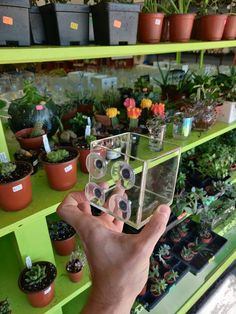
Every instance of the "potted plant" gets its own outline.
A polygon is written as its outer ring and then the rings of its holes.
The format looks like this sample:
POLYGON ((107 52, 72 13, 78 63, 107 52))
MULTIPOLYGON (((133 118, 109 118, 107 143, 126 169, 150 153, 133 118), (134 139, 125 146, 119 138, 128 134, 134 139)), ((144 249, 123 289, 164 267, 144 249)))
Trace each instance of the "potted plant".
POLYGON ((73 45, 87 45, 89 42, 89 5, 79 4, 68 4, 69 0, 62 1, 58 0, 46 0, 46 5, 40 6, 40 10, 42 14, 43 19, 47 38, 49 44, 54 45, 68 46, 73 45))
POLYGON ((236 37, 236 4, 235 0, 227 0, 226 2, 228 15, 227 20, 225 25, 223 34, 222 39, 225 40, 234 40, 236 37))
POLYGON ((176 281, 179 276, 177 271, 171 270, 169 271, 164 274, 164 278, 165 280, 168 284, 172 284, 176 281))
POLYGON ((51 188, 57 190, 61 191, 69 189, 73 187, 77 181, 77 162, 79 155, 77 149, 72 147, 68 147, 64 148, 59 148, 47 153, 43 153, 40 155, 40 159, 42 162, 45 170, 47 174, 48 181, 51 188))
POLYGON ((189 229, 188 224, 184 222, 182 222, 182 223, 178 225, 177 229, 180 234, 181 237, 186 237, 188 233, 189 229))
POLYGON ((4 299, 6 300, 1 300, 0 303, 0 314, 10 314, 12 313, 8 299, 4 299))
POLYGON ((154 283, 159 280, 160 274, 159 266, 158 264, 154 266, 149 269, 149 275, 148 277, 151 282, 154 283))
POLYGON ((32 172, 32 167, 29 163, 25 162, 15 162, 17 163, 8 162, 4 163, 0 162, 0 208, 6 211, 17 211, 22 209, 26 207, 31 203, 32 199, 32 189, 31 180, 30 176, 32 172))
POLYGON ((86 258, 84 254, 80 250, 76 250, 71 253, 69 262, 66 265, 66 269, 69 277, 72 282, 78 282, 82 279, 83 273, 83 267, 84 267, 86 262, 86 258))
POLYGON ((42 307, 46 306, 51 302, 54 297, 55 293, 54 282, 57 274, 56 267, 52 263, 45 261, 40 261, 32 264, 31 268, 25 268, 21 273, 19 277, 18 283, 20 288, 22 292, 26 293, 29 301, 32 306, 37 307, 42 307))
POLYGON ((49 223, 48 224, 49 234, 54 246, 56 250, 59 255, 64 256, 70 255, 73 250, 75 250, 76 244, 76 232, 72 226, 63 221, 57 221, 49 223))
POLYGON ((192 248, 190 248, 183 246, 183 248, 181 250, 180 254, 183 259, 188 262, 189 262, 193 259, 194 255, 191 249, 192 248))
POLYGON ((144 2, 141 13, 139 13, 138 32, 138 41, 142 43, 156 43, 160 42, 164 15, 163 13, 158 13, 158 10, 157 1, 153 0, 144 0, 144 2))
POLYGON ((211 242, 212 240, 212 234, 210 229, 208 225, 202 223, 201 226, 199 233, 200 238, 202 242, 203 243, 207 244, 211 242))
POLYGON ((36 173, 38 170, 38 166, 39 162, 38 157, 38 153, 34 151, 28 151, 23 149, 19 149, 14 153, 14 157, 15 161, 24 161, 30 163, 32 165, 33 169, 32 175, 36 173))
POLYGON ((196 237, 195 241, 193 242, 189 242, 187 246, 191 249, 193 254, 196 255, 205 248, 206 244, 204 243, 199 242, 199 237, 196 237))
POLYGON ((181 236, 179 232, 175 227, 171 232, 170 235, 171 240, 175 243, 179 243, 181 240, 181 236))
POLYGON ((131 44, 136 44, 137 33, 138 23, 138 15, 140 11, 140 4, 132 4, 132 1, 123 1, 121 0, 116 2, 108 1, 109 2, 104 1, 96 0, 95 5, 91 6, 91 10, 92 14, 95 44, 102 45, 108 45, 131 44))
POLYGON ((161 279, 155 282, 155 283, 151 285, 150 290, 150 292, 154 295, 152 296, 158 297, 165 292, 168 286, 165 280, 166 279, 161 279))
POLYGON ((166 267, 168 266, 166 262, 166 260, 172 259, 171 258, 171 252, 170 254, 171 247, 169 245, 165 244, 164 244, 160 246, 158 251, 157 254, 159 261, 163 263, 162 264, 166 267))
POLYGON ((112 135, 116 135, 121 134, 123 130, 123 126, 119 123, 119 120, 117 116, 121 113, 120 112, 116 107, 111 107, 106 109, 106 115, 110 120, 111 118, 111 126, 113 127, 108 129, 108 130, 112 135))
POLYGON ((86 135, 85 134, 85 130, 88 123, 88 117, 83 115, 82 113, 77 112, 75 116, 70 120, 69 119, 70 126, 71 124, 71 129, 78 137, 86 135))
POLYGON ((168 3, 168 5, 158 4, 159 9, 160 9, 165 13, 169 15, 169 20, 170 26, 169 30, 170 34, 170 41, 173 42, 186 42, 190 40, 194 20, 195 16, 196 15, 192 13, 188 13, 189 11, 189 7, 191 3, 191 0, 182 0, 178 1, 170 0, 168 3))
POLYGON ((15 133, 16 138, 17 140, 20 144, 21 148, 28 150, 34 150, 39 151, 41 147, 43 144, 43 137, 42 137, 45 133, 45 131, 43 129, 43 123, 40 121, 36 121, 36 122, 33 127, 34 128, 27 128, 19 131, 15 133))
MULTIPOLYGON (((88 136, 87 136, 81 140, 76 144, 77 149, 78 147, 79 153, 79 165, 82 172, 87 174, 89 173, 86 165, 86 161, 87 157, 90 153, 90 145, 92 141, 96 140, 96 136, 92 135, 88 136)), ((100 151, 96 152, 99 153, 99 152, 100 151)), ((101 151, 102 153, 102 150, 101 151)), ((105 151, 104 152, 105 154, 105 151)))
POLYGON ((50 136, 54 134, 57 131, 58 125, 56 117, 58 114, 58 108, 52 101, 49 97, 40 95, 37 89, 32 82, 25 81, 23 90, 24 96, 11 102, 8 109, 8 113, 11 117, 8 121, 9 126, 13 132, 16 132, 26 128, 32 128, 37 121, 43 123, 43 129, 47 130, 47 134, 50 136))

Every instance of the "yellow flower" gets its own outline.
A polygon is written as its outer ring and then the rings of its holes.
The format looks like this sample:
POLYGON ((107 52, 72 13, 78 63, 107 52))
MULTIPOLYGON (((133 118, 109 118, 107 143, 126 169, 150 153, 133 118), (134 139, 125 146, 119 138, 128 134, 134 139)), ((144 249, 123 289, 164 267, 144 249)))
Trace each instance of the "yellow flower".
POLYGON ((107 108, 106 110, 106 114, 110 119, 114 118, 121 113, 116 109, 118 108, 112 107, 111 108, 107 108))
POLYGON ((144 99, 146 98, 142 99, 141 104, 142 105, 140 105, 143 110, 145 108, 150 109, 152 105, 152 100, 148 99, 144 99))

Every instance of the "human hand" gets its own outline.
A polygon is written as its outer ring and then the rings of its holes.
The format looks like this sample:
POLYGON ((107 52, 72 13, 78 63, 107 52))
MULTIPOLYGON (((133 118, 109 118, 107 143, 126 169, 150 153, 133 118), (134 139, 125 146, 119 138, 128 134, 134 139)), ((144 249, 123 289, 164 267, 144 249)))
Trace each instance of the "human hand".
MULTIPOLYGON (((149 263, 149 259, 156 243, 164 232, 170 215, 170 208, 166 205, 162 205, 156 210, 151 219, 139 234, 132 235, 121 233, 123 226, 122 222, 105 213, 98 217, 92 216, 90 205, 85 196, 84 192, 71 192, 65 199, 57 209, 57 213, 68 223, 73 226, 79 235, 83 245, 88 261, 91 273, 92 283, 92 290, 89 301, 82 314, 124 314, 129 313, 135 299, 144 286, 148 277, 149 263)), ((115 192, 124 195, 125 191, 121 188, 115 192)))

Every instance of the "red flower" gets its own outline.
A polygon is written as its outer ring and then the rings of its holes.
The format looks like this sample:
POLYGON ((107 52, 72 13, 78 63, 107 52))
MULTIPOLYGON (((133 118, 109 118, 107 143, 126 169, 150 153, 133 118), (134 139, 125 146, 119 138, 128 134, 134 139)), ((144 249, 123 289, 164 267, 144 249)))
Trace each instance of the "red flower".
POLYGON ((155 103, 157 104, 153 104, 151 108, 151 112, 152 111, 154 115, 159 116, 162 118, 165 118, 165 104, 161 103, 155 103))
POLYGON ((138 119, 140 117, 142 110, 139 108, 133 108, 129 107, 128 106, 127 111, 128 118, 133 119, 138 119))
POLYGON ((135 101, 135 99, 131 98, 126 98, 124 102, 125 103, 123 103, 126 108, 134 108, 136 104, 135 101))

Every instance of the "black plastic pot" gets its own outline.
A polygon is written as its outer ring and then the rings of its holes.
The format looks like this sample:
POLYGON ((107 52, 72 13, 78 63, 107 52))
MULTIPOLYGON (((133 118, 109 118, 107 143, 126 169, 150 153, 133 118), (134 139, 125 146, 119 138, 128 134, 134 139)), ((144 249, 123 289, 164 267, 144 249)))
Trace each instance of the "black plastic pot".
POLYGON ((29 10, 30 6, 28 0, 1 0, 0 3, 1 28, 0 35, 0 46, 30 46, 30 35, 29 14, 29 10))
POLYGON ((46 44, 46 38, 44 26, 43 21, 40 10, 39 9, 37 6, 34 6, 30 8, 29 14, 30 22, 31 40, 33 44, 46 44))
POLYGON ((85 5, 75 4, 57 4, 50 4, 39 7, 43 18, 47 40, 49 44, 56 45, 66 46, 75 45, 87 45, 89 42, 89 6, 85 5))
POLYGON ((91 7, 93 22, 94 34, 95 40, 95 44, 106 45, 119 45, 136 44, 137 38, 138 18, 140 10, 140 4, 127 4, 106 2, 102 2, 91 7))

